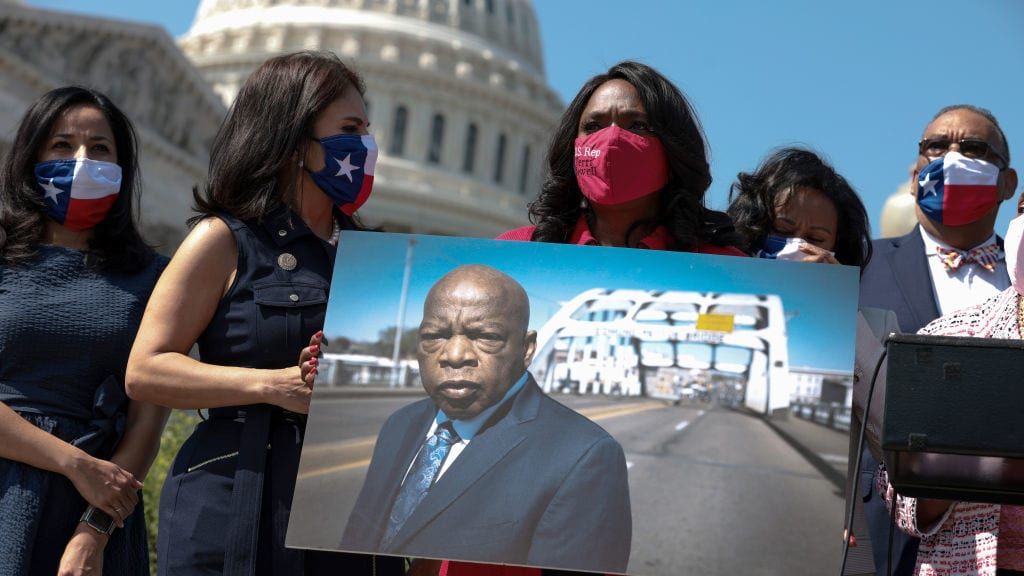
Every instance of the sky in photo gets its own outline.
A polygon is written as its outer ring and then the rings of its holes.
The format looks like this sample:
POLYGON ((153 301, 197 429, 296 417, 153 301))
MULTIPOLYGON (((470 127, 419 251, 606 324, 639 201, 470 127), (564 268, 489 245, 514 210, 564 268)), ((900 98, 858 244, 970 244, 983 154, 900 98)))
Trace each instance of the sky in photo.
POLYGON ((568 300, 591 288, 721 292, 780 296, 785 313, 790 316, 787 325, 790 365, 841 370, 852 370, 858 274, 856 268, 682 253, 566 245, 359 232, 343 232, 338 254, 325 327, 328 338, 340 336, 359 341, 376 341, 380 330, 397 324, 406 258, 413 241, 410 280, 403 325, 407 329, 420 325, 423 304, 430 287, 449 271, 463 264, 485 264, 509 274, 525 288, 531 303, 530 329, 537 330, 568 300))

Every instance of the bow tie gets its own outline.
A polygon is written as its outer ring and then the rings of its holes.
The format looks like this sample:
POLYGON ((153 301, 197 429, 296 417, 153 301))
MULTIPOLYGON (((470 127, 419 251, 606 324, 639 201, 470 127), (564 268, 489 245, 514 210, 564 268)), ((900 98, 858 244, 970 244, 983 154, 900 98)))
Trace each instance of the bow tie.
POLYGON ((994 242, 965 251, 944 248, 940 246, 936 247, 939 258, 947 272, 954 272, 966 264, 977 264, 988 271, 993 272, 997 263, 1004 259, 1004 253, 997 243, 994 242))

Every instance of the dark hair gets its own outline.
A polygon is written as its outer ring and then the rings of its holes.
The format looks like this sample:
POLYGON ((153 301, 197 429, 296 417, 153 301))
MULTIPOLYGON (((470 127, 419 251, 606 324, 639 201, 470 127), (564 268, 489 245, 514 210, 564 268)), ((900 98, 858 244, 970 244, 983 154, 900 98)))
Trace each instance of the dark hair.
POLYGON ((728 213, 732 218, 738 232, 743 238, 743 248, 751 254, 760 248, 774 227, 776 201, 780 195, 788 195, 797 188, 806 187, 820 191, 834 204, 838 217, 835 238, 835 254, 838 261, 843 264, 865 267, 870 259, 872 251, 869 221, 863 204, 855 191, 844 178, 812 151, 798 148, 781 148, 769 155, 753 173, 740 172, 731 187, 728 213))
MULTIPOLYGON (((318 114, 352 86, 363 96, 365 88, 362 78, 331 52, 304 51, 270 58, 252 73, 241 88, 213 142, 208 176, 204 192, 193 189, 195 209, 201 215, 191 218, 190 225, 207 215, 224 212, 241 219, 258 219, 295 194, 294 182, 287 183, 282 191, 280 176, 293 161, 293 153, 304 148, 318 114)), ((353 220, 349 223, 354 228, 362 228, 353 220)))
MULTIPOLYGON (((574 145, 581 116, 594 91, 607 81, 617 79, 625 80, 635 87, 647 114, 653 134, 661 141, 666 153, 670 174, 669 181, 660 193, 661 206, 657 223, 665 225, 673 236, 676 250, 693 251, 702 243, 733 245, 739 241, 726 214, 705 209, 704 196, 712 181, 706 144, 700 123, 682 92, 655 69, 637 62, 624 61, 587 81, 565 111, 551 141, 547 156, 548 171, 539 196, 529 207, 530 219, 536 226, 531 240, 561 243, 567 242, 583 210, 581 206, 582 195, 575 176, 574 159, 574 145)), ((635 223, 629 233, 636 231, 642 223, 635 223)))
POLYGON ((83 87, 71 86, 51 90, 35 101, 22 117, 13 143, 0 171, 0 262, 10 265, 26 262, 34 258, 45 229, 46 208, 42 195, 37 191, 34 170, 43 147, 50 137, 55 123, 62 113, 75 106, 89 106, 99 109, 104 115, 112 131, 117 152, 117 164, 122 168, 122 181, 119 194, 104 219, 92 229, 87 262, 92 269, 107 271, 136 271, 150 262, 154 252, 143 240, 137 229, 138 193, 141 184, 137 164, 138 155, 135 131, 131 122, 103 93, 83 87))
POLYGON ((1007 166, 1010 164, 1010 151, 1007 138, 998 121, 992 112, 984 108, 968 104, 958 104, 947 106, 938 111, 932 118, 932 122, 944 115, 950 112, 958 110, 966 110, 982 116, 993 124, 1002 140, 1007 166))

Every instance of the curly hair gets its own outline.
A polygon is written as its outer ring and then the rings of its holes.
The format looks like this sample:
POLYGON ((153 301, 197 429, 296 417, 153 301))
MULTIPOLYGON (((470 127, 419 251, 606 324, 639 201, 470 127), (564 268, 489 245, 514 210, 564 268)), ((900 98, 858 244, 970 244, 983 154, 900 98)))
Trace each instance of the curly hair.
POLYGON ((122 181, 119 194, 103 220, 93 228, 88 244, 87 264, 95 270, 131 272, 139 270, 150 262, 155 252, 144 241, 137 228, 139 178, 137 140, 132 122, 104 94, 88 88, 69 86, 55 89, 43 95, 31 105, 22 118, 16 136, 0 170, 0 262, 9 265, 26 263, 35 257, 45 229, 46 209, 42 196, 36 189, 34 169, 43 146, 50 137, 55 123, 64 112, 75 106, 91 106, 101 111, 110 125, 117 151, 117 164, 122 168, 122 181))
POLYGON ((580 118, 593 93, 607 81, 620 79, 630 83, 637 91, 648 117, 652 133, 661 141, 666 153, 670 174, 668 183, 660 192, 661 204, 656 222, 637 222, 631 227, 627 238, 646 224, 665 225, 673 237, 675 251, 695 251, 700 244, 707 243, 723 246, 737 245, 740 240, 726 214, 707 209, 704 204, 704 196, 712 181, 706 143, 700 123, 683 93, 655 69, 637 62, 624 61, 587 81, 565 111, 553 136, 547 154, 547 173, 539 195, 529 208, 530 221, 536 226, 531 239, 537 241, 560 243, 567 242, 581 214, 592 220, 593 214, 589 206, 583 207, 583 196, 576 179, 574 164, 574 144, 578 133, 580 118))
POLYGON ((741 247, 751 254, 759 249, 774 229, 776 199, 804 186, 820 191, 834 204, 838 218, 834 255, 840 263, 865 268, 872 254, 869 222, 864 205, 855 191, 844 178, 812 151, 790 147, 776 150, 767 157, 753 173, 740 172, 730 190, 730 204, 728 211, 742 240, 741 247))

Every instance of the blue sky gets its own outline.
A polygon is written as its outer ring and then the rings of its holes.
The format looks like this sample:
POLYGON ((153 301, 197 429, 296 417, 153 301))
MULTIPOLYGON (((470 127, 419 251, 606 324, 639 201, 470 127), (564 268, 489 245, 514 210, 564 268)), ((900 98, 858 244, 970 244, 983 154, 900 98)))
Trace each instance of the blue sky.
POLYGON ((531 303, 531 329, 538 329, 559 308, 559 304, 590 288, 709 291, 780 295, 786 313, 799 312, 788 323, 790 365, 845 370, 852 370, 857 286, 856 268, 740 258, 640 250, 423 236, 344 232, 339 248, 325 328, 328 337, 345 336, 354 340, 376 340, 379 329, 396 325, 408 239, 415 238, 404 327, 418 326, 426 293, 439 278, 457 266, 470 263, 490 265, 512 276, 527 290, 531 303))
MULTIPOLYGON (((639 59, 661 70, 689 95, 704 125, 711 146, 714 181, 708 201, 710 207, 724 209, 730 184, 739 170, 752 170, 769 150, 780 145, 805 144, 825 154, 862 195, 876 231, 883 202, 907 176, 908 167, 916 160, 916 143, 934 112, 945 105, 965 102, 989 108, 999 117, 1017 159, 1024 158, 1024 33, 1024 2, 1017 0, 921 0, 837 2, 806 0, 681 2, 677 0, 534 0, 542 32, 548 81, 567 103, 586 79, 622 59, 639 59)), ((123 0, 30 0, 30 4, 161 24, 175 37, 184 33, 191 23, 198 1, 142 2, 123 0)), ((1004 203, 996 228, 1002 233, 1014 210, 1004 203)))

